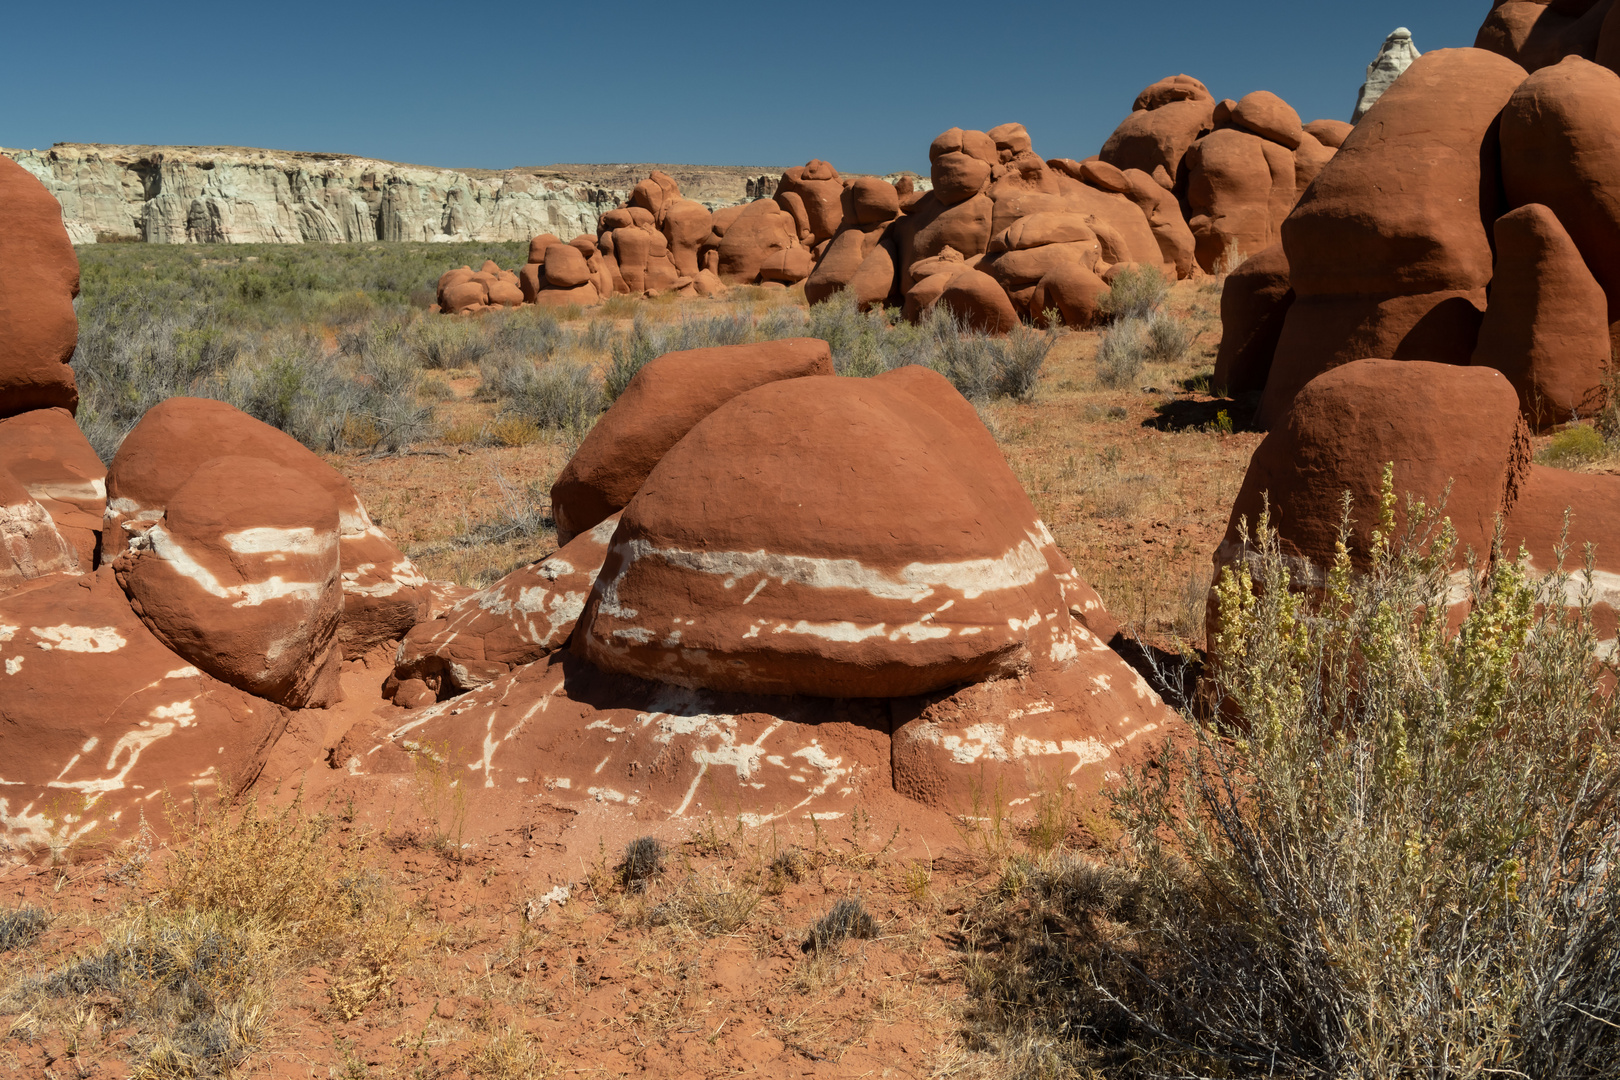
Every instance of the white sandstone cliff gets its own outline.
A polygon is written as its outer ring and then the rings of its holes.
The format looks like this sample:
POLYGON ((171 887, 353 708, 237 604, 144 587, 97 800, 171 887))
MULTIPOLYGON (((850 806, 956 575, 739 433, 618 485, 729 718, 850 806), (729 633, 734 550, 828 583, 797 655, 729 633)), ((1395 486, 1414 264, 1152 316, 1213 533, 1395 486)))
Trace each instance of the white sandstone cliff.
POLYGON ((46 151, 0 149, 41 180, 62 205, 64 222, 73 243, 136 239, 158 243, 273 243, 367 241, 525 241, 544 231, 566 238, 596 231, 599 214, 618 205, 628 193, 529 170, 498 172, 442 170, 342 155, 226 147, 166 147, 60 144, 46 151))

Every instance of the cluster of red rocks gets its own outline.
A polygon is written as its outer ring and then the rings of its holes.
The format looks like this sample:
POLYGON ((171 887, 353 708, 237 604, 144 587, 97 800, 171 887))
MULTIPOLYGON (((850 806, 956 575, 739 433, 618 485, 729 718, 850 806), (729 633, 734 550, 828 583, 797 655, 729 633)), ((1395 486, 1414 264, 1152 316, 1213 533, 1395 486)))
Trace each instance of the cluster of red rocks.
POLYGON ((371 521, 347 480, 293 439, 217 401, 176 398, 153 409, 127 437, 109 468, 104 468, 73 420, 78 396, 71 366, 78 331, 72 305, 79 270, 55 201, 36 179, 8 160, 0 160, 0 400, 0 738, 0 824, 13 840, 60 841, 107 823, 127 825, 168 786, 252 783, 292 709, 331 704, 340 660, 403 634, 430 610, 427 582, 371 521))
POLYGON ((528 266, 516 276, 489 263, 477 273, 464 266, 439 280, 439 310, 453 313, 520 304, 591 304, 611 293, 716 296, 728 285, 803 286, 812 304, 847 290, 860 308, 897 307, 914 320, 941 302, 975 328, 1001 333, 1055 311, 1065 325, 1089 325, 1113 275, 1125 266, 1155 266, 1174 279, 1217 270, 1243 252, 1257 252, 1276 243, 1282 220, 1351 129, 1343 121, 1319 120, 1306 125, 1280 97, 1263 91, 1219 103, 1200 81, 1180 74, 1148 86, 1099 154, 1084 161, 1040 158, 1022 124, 1008 123, 984 132, 953 128, 935 139, 929 150, 931 191, 914 190, 908 177, 897 185, 873 176, 847 177, 820 159, 784 172, 772 197, 714 212, 681 196, 675 180, 657 171, 635 188, 626 206, 603 215, 598 238, 574 237, 578 256, 549 234, 534 238, 528 266), (521 277, 521 293, 504 286, 521 277))
MULTIPOLYGON (((826 342, 803 339, 668 354, 648 364, 583 442, 551 490, 561 550, 454 604, 403 640, 389 688, 398 703, 418 708, 391 732, 387 746, 467 746, 483 785, 539 788, 673 815, 722 804, 756 821, 806 812, 837 816, 885 791, 944 808, 969 806, 975 784, 1017 801, 1059 782, 1094 791, 1121 763, 1142 759, 1179 720, 1104 641, 1116 631, 1098 599, 1057 548, 973 409, 938 373, 910 366, 867 381, 835 378, 826 342)), ((343 762, 357 774, 399 766, 398 758, 356 744, 343 762)))
POLYGON ((1594 613, 1608 649, 1613 650, 1620 599, 1620 477, 1574 473, 1530 463, 1530 433, 1593 416, 1607 404, 1620 315, 1620 22, 1609 3, 1541 4, 1496 4, 1474 48, 1434 51, 1415 61, 1367 113, 1281 226, 1281 243, 1253 257, 1228 278, 1222 300, 1223 338, 1215 379, 1234 393, 1260 393, 1258 421, 1271 431, 1254 456, 1215 562, 1218 570, 1248 556, 1238 536, 1238 519, 1257 515, 1265 492, 1299 580, 1310 580, 1332 561, 1341 494, 1348 489, 1360 510, 1350 553, 1363 565, 1383 465, 1392 461, 1398 489, 1434 504, 1450 490, 1445 506, 1459 537, 1458 595, 1466 595, 1466 551, 1489 558, 1498 519, 1507 558, 1523 548, 1534 573, 1553 570, 1567 510, 1571 600, 1584 585, 1582 548, 1595 544, 1594 613))
MULTIPOLYGON (((971 806, 975 792, 1000 792, 1014 807, 1057 783, 1095 791, 1121 764, 1146 758, 1179 719, 1104 642, 1115 630, 1098 598, 1059 551, 971 405, 936 372, 910 366, 867 381, 835 377, 827 343, 806 339, 669 354, 647 364, 584 441, 551 492, 562 550, 478 592, 425 580, 369 518, 350 484, 296 440, 218 401, 173 397, 146 413, 104 472, 72 420, 75 258, 52 200, 30 175, 0 161, 0 267, 8 275, 0 384, 10 415, 0 422, 0 538, 0 835, 13 842, 49 844, 159 818, 163 791, 252 785, 281 741, 324 725, 299 718, 341 700, 343 662, 398 641, 386 695, 329 750, 353 783, 391 786, 420 753, 436 753, 457 778, 476 787, 634 805, 639 813, 678 816, 721 804, 748 820, 849 813, 857 803, 908 797, 950 810, 971 806)), ((591 265, 579 245, 547 244, 535 266, 551 271, 561 247, 591 265)))

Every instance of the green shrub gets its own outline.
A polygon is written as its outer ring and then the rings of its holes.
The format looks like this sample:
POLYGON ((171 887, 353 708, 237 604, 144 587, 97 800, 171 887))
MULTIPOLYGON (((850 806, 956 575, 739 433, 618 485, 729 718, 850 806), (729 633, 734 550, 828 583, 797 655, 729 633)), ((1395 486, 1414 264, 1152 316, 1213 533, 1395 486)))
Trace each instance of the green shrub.
POLYGON ((1128 859, 1113 869, 1070 861, 1038 873, 1015 904, 997 899, 980 922, 985 948, 971 978, 979 1024, 1009 1046, 1036 1037, 1069 1068, 1092 1067, 1112 1076, 1452 1077, 1584 1078, 1615 1075, 1620 1061, 1620 884, 1615 871, 1620 852, 1620 701, 1603 684, 1616 670, 1600 653, 1589 605, 1571 614, 1565 596, 1593 590, 1581 574, 1530 580, 1500 554, 1479 576, 1465 621, 1448 626, 1455 538, 1437 512, 1411 508, 1411 525, 1398 535, 1388 471, 1368 569, 1353 573, 1344 546, 1315 593, 1299 593, 1279 541, 1262 517, 1244 569, 1221 578, 1211 701, 1230 726, 1192 726, 1188 745, 1169 748, 1157 768, 1131 772, 1114 802, 1128 844, 1128 859))
POLYGON ((1169 285, 1160 269, 1152 266, 1126 266, 1118 271, 1110 285, 1110 290, 1099 299, 1099 312, 1111 320, 1146 319, 1150 314, 1158 310, 1168 295, 1169 285))
POLYGON ((545 430, 562 430, 582 435, 593 423, 605 406, 602 384, 588 365, 576 361, 556 360, 538 365, 526 360, 511 360, 502 365, 484 367, 485 387, 501 404, 501 416, 522 418, 545 430))
POLYGON ((1145 321, 1134 316, 1117 321, 1105 331, 1099 343, 1096 359, 1097 381, 1103 387, 1113 389, 1124 388, 1135 384, 1147 357, 1145 321))
POLYGON ((1540 455, 1542 463, 1552 466, 1565 468, 1603 459, 1609 452, 1609 448, 1602 434, 1593 426, 1586 424, 1574 424, 1556 433, 1540 455))
POLYGON ((1170 364, 1180 362, 1190 349, 1195 336, 1185 321, 1162 310, 1155 310, 1145 320, 1145 350, 1147 359, 1153 362, 1170 364))

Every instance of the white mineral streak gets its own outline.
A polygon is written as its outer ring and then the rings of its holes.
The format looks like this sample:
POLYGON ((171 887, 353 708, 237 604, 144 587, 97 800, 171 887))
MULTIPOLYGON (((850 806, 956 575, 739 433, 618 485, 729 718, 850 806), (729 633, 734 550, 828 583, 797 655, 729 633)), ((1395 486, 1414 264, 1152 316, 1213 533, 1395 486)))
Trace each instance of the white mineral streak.
POLYGON ((272 600, 289 598, 314 604, 319 602, 323 587, 321 582, 285 581, 277 574, 261 582, 250 582, 229 586, 223 585, 213 573, 199 563, 159 524, 151 527, 141 540, 131 543, 134 549, 150 548, 153 557, 160 558, 177 573, 190 580, 210 595, 232 601, 232 607, 257 606, 272 600))
POLYGON ((39 641, 38 648, 48 651, 55 649, 66 652, 91 653, 111 653, 123 648, 127 641, 114 627, 91 627, 62 624, 50 627, 34 627, 29 630, 39 641))
POLYGON ((49 150, 0 150, 37 177, 60 203, 69 237, 76 245, 108 240, 142 240, 155 243, 277 243, 406 241, 525 241, 545 231, 566 239, 595 232, 600 214, 622 203, 628 192, 603 189, 534 171, 455 171, 341 155, 227 147, 170 147, 61 144, 49 150))
POLYGON ((321 556, 336 547, 339 539, 334 533, 318 532, 311 527, 284 528, 255 527, 223 535, 223 539, 233 552, 246 555, 299 556, 321 556))
POLYGON ((971 765, 984 761, 1010 762, 1031 757, 1073 756, 1075 760, 1067 773, 1072 776, 1086 765, 1105 760, 1111 756, 1109 748, 1096 738, 1053 740, 1042 740, 1020 734, 1011 736, 1003 723, 981 722, 964 728, 958 733, 948 734, 935 724, 920 725, 916 737, 939 747, 948 753, 956 764, 971 765))

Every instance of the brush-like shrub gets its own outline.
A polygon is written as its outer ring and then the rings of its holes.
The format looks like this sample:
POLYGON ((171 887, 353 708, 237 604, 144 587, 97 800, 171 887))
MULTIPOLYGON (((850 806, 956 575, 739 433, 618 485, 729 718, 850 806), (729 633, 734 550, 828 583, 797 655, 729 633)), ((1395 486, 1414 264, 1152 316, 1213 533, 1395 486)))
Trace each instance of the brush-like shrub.
POLYGON ((1119 389, 1134 385, 1146 361, 1145 321, 1135 317, 1121 320, 1109 327, 1100 340, 1096 357, 1097 380, 1100 386, 1111 389, 1119 389))
POLYGON ((627 890, 634 892, 644 891, 653 879, 663 872, 664 849, 662 844, 654 837, 639 837, 628 844, 617 871, 627 890))
POLYGON ((1299 592, 1288 560, 1262 517, 1247 568, 1220 580, 1212 699, 1230 727, 1194 727, 1190 745, 1171 747, 1158 768, 1129 775, 1113 810, 1129 841, 1129 861, 1113 871, 1065 865, 1044 872, 1015 904, 997 903, 984 922, 995 949, 974 966, 979 1021, 1010 1047, 1034 1032, 1073 1066, 1095 1066, 1117 1076, 1480 1077, 1585 1078, 1616 1075, 1620 1061, 1620 889, 1620 702, 1611 691, 1614 665, 1600 657, 1589 607, 1570 613, 1565 596, 1592 593, 1583 573, 1530 580, 1502 554, 1475 578, 1469 614, 1455 631, 1448 624, 1454 538, 1434 512, 1412 508, 1410 526, 1398 535, 1388 472, 1370 568, 1354 573, 1344 549, 1314 590, 1299 592))
POLYGON ((1099 299, 1099 311, 1110 320, 1144 319, 1159 309, 1168 295, 1169 285, 1160 269, 1152 266, 1126 266, 1115 275, 1108 292, 1099 299))
POLYGON ((876 922, 858 898, 844 898, 837 901, 821 919, 814 924, 804 945, 805 951, 818 953, 836 948, 842 941, 850 939, 869 939, 876 936, 876 922))
POLYGON ((1575 424, 1565 428, 1554 435, 1539 457, 1543 464, 1565 468, 1603 459, 1609 452, 1608 444, 1598 429, 1590 424, 1575 424))

